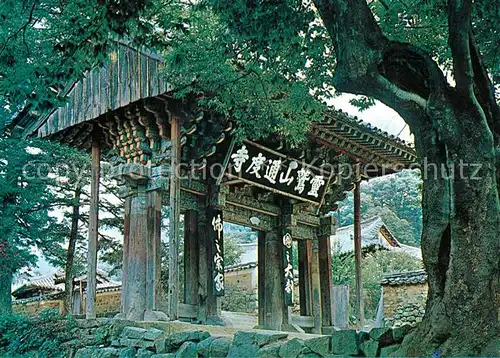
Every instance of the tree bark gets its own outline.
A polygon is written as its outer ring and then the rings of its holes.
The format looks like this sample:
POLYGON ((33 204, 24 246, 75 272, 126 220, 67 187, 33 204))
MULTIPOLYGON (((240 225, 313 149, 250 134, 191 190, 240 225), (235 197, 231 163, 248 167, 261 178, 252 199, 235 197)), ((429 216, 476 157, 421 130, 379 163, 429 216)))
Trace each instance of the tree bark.
POLYGON ((78 237, 78 227, 80 212, 80 205, 81 189, 78 185, 75 190, 73 208, 72 212, 71 227, 66 261, 65 270, 65 295, 63 305, 63 314, 72 313, 73 283, 73 267, 76 244, 78 237))
POLYGON ((404 340, 398 355, 432 355, 438 350, 441 355, 456 355, 469 356, 481 354, 481 350, 498 340, 499 328, 496 295, 499 274, 500 228, 500 209, 497 178, 498 125, 500 118, 498 107, 491 93, 492 88, 471 35, 470 16, 470 0, 449 0, 450 46, 454 65, 455 87, 450 86, 438 66, 426 52, 414 46, 389 40, 381 32, 365 0, 314 0, 315 4, 335 46, 337 64, 333 83, 339 91, 374 97, 398 112, 408 124, 415 136, 415 144, 423 175, 423 220, 422 249, 424 262, 428 277, 429 290, 424 319, 415 331, 404 340))
POLYGON ((11 294, 12 278, 12 272, 1 272, 0 275, 0 317, 10 315, 12 312, 12 298, 11 294))

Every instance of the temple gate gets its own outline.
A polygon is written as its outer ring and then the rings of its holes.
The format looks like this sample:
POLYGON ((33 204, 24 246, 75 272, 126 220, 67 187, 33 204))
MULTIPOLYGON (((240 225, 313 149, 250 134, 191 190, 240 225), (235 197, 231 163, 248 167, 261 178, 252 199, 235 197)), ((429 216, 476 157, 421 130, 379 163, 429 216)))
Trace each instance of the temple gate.
POLYGON ((133 320, 163 320, 183 318, 203 323, 221 323, 217 308, 217 300, 224 292, 223 221, 250 227, 258 233, 258 327, 276 330, 308 330, 316 333, 327 332, 333 325, 333 311, 330 237, 335 231, 335 218, 327 215, 361 179, 391 173, 408 167, 416 161, 415 151, 403 142, 339 111, 326 113, 323 121, 313 123, 303 148, 292 148, 278 136, 253 142, 237 140, 232 133, 235 125, 230 119, 197 107, 194 100, 176 100, 169 95, 170 88, 161 75, 161 59, 152 53, 120 44, 106 66, 89 72, 69 90, 67 104, 42 117, 28 132, 53 139, 93 153, 93 175, 88 266, 87 318, 95 317, 95 285, 90 278, 95 276, 97 257, 98 182, 101 161, 110 163, 110 175, 120 181, 125 202, 125 221, 121 310, 120 317, 133 320), (170 206, 169 292, 160 292, 160 234, 162 205, 170 206), (292 315, 290 310, 293 279, 291 243, 298 241, 300 315, 292 315), (179 298, 179 217, 184 214, 184 293, 179 298), (159 306, 166 301, 168 309, 162 313, 159 306))

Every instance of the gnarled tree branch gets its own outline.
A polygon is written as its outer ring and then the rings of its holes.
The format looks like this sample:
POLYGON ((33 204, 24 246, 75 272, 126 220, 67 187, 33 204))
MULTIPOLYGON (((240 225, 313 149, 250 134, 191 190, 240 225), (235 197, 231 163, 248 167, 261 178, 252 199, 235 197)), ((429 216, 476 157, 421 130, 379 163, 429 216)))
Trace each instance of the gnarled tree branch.
POLYGON ((448 0, 448 15, 449 41, 453 62, 453 70, 456 83, 456 87, 459 92, 466 94, 472 99, 473 94, 474 74, 472 68, 471 57, 469 45, 469 39, 471 20, 472 0, 448 0))

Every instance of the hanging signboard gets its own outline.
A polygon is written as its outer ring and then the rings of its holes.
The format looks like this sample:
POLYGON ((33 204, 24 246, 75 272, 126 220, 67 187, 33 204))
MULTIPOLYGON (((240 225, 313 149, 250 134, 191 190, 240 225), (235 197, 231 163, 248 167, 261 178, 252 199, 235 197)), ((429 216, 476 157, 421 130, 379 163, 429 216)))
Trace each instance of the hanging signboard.
POLYGON ((212 268, 213 288, 215 296, 224 296, 224 272, 223 237, 223 214, 221 210, 211 210, 210 233, 212 245, 212 268))
POLYGON ((284 278, 284 290, 285 306, 293 306, 293 292, 294 280, 293 267, 292 263, 293 261, 292 244, 293 242, 291 234, 289 232, 285 232, 282 238, 283 248, 283 256, 284 278))
POLYGON ((241 144, 232 145, 227 157, 227 164, 225 168, 225 175, 232 178, 236 178, 248 183, 258 186, 283 195, 289 197, 309 202, 317 205, 321 205, 331 177, 331 173, 322 170, 309 164, 286 156, 273 150, 252 142, 244 140, 241 144))

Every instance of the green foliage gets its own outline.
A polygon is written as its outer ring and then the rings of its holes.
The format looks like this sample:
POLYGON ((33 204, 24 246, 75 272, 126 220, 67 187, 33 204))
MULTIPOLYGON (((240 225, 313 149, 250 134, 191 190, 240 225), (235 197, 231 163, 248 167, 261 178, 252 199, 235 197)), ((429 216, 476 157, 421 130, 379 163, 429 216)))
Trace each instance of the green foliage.
POLYGON ((257 4, 249 13, 243 1, 210 1, 196 5, 174 2, 166 4, 157 16, 169 38, 161 51, 165 58, 165 75, 175 89, 174 94, 179 97, 195 95, 200 106, 213 110, 237 121, 236 135, 240 137, 260 138, 278 132, 296 144, 304 139, 310 120, 320 115, 325 104, 317 99, 329 91, 327 74, 333 64, 323 56, 328 49, 326 37, 323 28, 314 22, 314 12, 311 7, 303 6, 301 1, 291 1, 272 7, 257 4), (270 41, 274 46, 263 46, 270 41), (232 21, 233 17, 238 17, 238 22, 232 21), (239 27, 244 22, 245 28, 239 27))
MULTIPOLYGON (((385 250, 378 250, 372 252, 364 251, 361 267, 363 282, 364 296, 365 316, 370 319, 375 317, 380 297, 381 289, 380 281, 385 274, 396 272, 410 271, 422 268, 421 264, 418 260, 407 254, 402 252, 393 252, 385 250)), ((350 293, 349 298, 350 312, 350 316, 354 321, 356 314, 355 293, 355 262, 354 255, 352 252, 343 254, 332 254, 332 261, 333 285, 348 285, 350 293)))
POLYGON ((115 36, 124 36, 133 32, 138 34, 146 25, 141 23, 138 17, 146 1, 94 0, 71 0, 67 1, 51 0, 44 1, 32 0, 23 1, 7 0, 2 2, 0 9, 0 16, 2 23, 0 30, 0 124, 25 107, 39 113, 61 103, 67 90, 75 80, 83 75, 84 71, 105 60, 107 53, 113 45, 110 40, 115 36))
POLYGON ((250 228, 234 224, 228 223, 224 223, 224 235, 232 237, 236 242, 241 244, 248 243, 252 243, 256 242, 257 238, 257 234, 250 228))
POLYGON ((67 341, 71 330, 75 327, 74 321, 63 317, 55 310, 42 311, 37 317, 29 317, 20 315, 0 316, 0 355, 8 357, 66 357, 68 353, 61 345, 61 343, 67 341))
MULTIPOLYGON (((451 54, 448 43, 448 32, 447 1, 443 0, 417 1, 394 1, 376 0, 371 3, 372 10, 380 20, 379 24, 383 32, 393 39, 398 41, 410 43, 423 49, 432 55, 444 69, 451 72, 452 63, 451 54)), ((500 20, 500 11, 497 0, 486 0, 473 2, 473 12, 472 19, 475 37, 482 54, 484 63, 491 72, 495 82, 500 74, 500 58, 497 46, 493 45, 499 42, 500 34, 497 24, 500 20)))
POLYGON ((63 242, 61 235, 61 227, 55 218, 49 215, 50 209, 64 204, 64 199, 50 189, 50 184, 57 186, 57 179, 47 176, 48 168, 52 168, 57 171, 63 158, 71 155, 72 150, 65 148, 59 147, 47 141, 24 141, 16 139, 2 138, 0 142, 0 177, 2 184, 0 188, 0 229, 3 234, 2 239, 3 255, 0 264, 1 270, 5 272, 15 272, 22 267, 35 263, 36 257, 33 253, 34 248, 45 248, 47 256, 57 255, 56 251, 59 244, 63 242))
POLYGON ((238 264, 241 262, 241 256, 244 250, 238 245, 238 241, 232 236, 225 233, 224 238, 224 265, 227 266, 238 264))
MULTIPOLYGON (((380 216, 388 228, 399 241, 405 244, 416 246, 420 246, 420 238, 422 229, 421 186, 421 182, 420 175, 418 171, 405 170, 399 173, 369 180, 362 183, 361 188, 361 215, 362 219, 367 219, 374 216, 380 216)), ((336 214, 339 221, 339 227, 353 224, 353 197, 350 193, 345 200, 339 204, 339 208, 336 214)))

